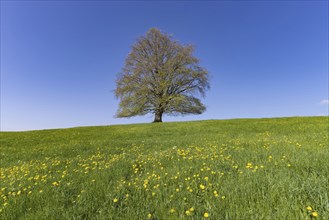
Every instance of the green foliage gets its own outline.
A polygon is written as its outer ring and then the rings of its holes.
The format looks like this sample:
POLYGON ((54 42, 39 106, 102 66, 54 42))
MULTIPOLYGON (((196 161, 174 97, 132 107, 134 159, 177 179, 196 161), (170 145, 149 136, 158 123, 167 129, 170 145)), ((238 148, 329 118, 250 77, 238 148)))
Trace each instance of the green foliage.
POLYGON ((118 77, 117 82, 116 95, 120 100, 119 109, 117 113, 117 117, 129 117, 151 113, 155 114, 155 122, 161 122, 163 113, 172 115, 179 114, 200 114, 205 111, 205 107, 196 96, 199 95, 204 96, 205 92, 209 87, 208 78, 208 72, 200 66, 198 59, 193 56, 193 46, 189 45, 181 45, 168 34, 162 33, 158 29, 152 28, 133 45, 132 50, 126 59, 125 65, 118 77))
POLYGON ((329 147, 328 139, 329 117, 297 117, 295 118, 260 119, 215 120, 192 122, 123 125, 21 132, 1 132, 0 205, 0 219, 202 219, 206 217, 213 219, 329 219, 328 176, 329 147))

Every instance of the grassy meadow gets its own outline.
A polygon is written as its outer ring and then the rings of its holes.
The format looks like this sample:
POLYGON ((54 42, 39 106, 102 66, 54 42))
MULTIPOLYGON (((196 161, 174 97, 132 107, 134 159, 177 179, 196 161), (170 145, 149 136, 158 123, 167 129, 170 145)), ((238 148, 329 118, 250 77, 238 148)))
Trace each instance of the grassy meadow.
POLYGON ((288 118, 219 120, 166 123, 122 125, 19 132, 1 132, 0 193, 0 219, 164 219, 329 219, 329 117, 293 117, 288 118))

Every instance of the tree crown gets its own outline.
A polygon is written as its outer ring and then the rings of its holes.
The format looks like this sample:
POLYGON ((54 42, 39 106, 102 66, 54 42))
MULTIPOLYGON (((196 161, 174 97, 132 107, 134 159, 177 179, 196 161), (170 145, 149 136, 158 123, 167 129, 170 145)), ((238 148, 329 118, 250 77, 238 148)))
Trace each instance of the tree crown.
POLYGON ((136 41, 126 59, 124 67, 117 77, 117 87, 115 91, 116 97, 120 99, 119 108, 116 117, 130 117, 138 115, 144 115, 148 113, 161 114, 167 114, 171 115, 182 114, 200 114, 205 111, 205 107, 196 96, 205 96, 205 91, 209 89, 208 76, 208 72, 203 68, 199 66, 199 60, 193 56, 194 47, 191 45, 181 45, 169 35, 155 28, 151 28, 147 33, 136 41))

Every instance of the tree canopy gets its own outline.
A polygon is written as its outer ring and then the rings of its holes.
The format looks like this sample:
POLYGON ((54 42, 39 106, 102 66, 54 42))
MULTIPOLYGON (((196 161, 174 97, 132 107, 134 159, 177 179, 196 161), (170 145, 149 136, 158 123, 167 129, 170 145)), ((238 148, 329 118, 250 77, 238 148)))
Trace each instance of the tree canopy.
POLYGON ((118 117, 129 117, 151 113, 155 115, 154 122, 162 122, 162 114, 172 115, 199 114, 203 113, 206 109, 198 97, 204 97, 206 89, 209 89, 208 72, 203 68, 199 66, 199 60, 193 56, 194 48, 192 45, 183 45, 173 39, 171 35, 162 32, 155 28, 151 28, 147 33, 136 41, 126 59, 124 67, 117 77, 115 95, 120 99, 119 108, 116 115, 118 117))

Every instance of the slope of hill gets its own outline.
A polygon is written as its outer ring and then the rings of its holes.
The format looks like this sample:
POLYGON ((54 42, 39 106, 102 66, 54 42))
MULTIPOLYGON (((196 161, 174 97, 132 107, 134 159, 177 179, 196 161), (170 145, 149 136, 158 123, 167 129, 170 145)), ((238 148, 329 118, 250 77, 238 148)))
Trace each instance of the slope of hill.
POLYGON ((289 118, 220 120, 151 124, 143 124, 89 127, 22 132, 1 132, 0 219, 182 219, 309 219, 314 218, 329 219, 329 197, 328 193, 329 159, 329 145, 328 141, 329 117, 295 117, 289 118))

